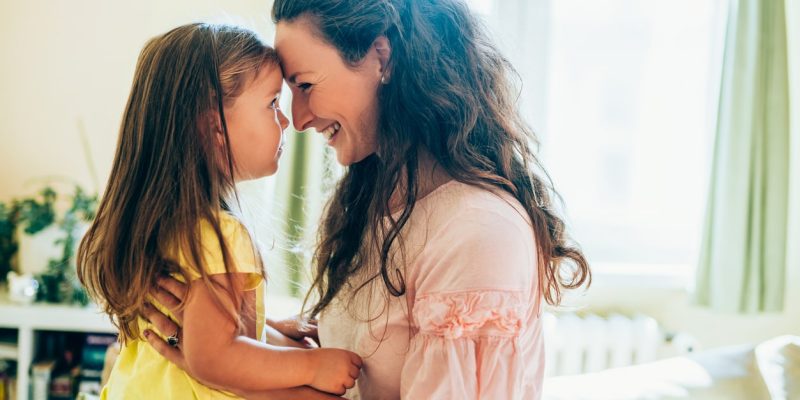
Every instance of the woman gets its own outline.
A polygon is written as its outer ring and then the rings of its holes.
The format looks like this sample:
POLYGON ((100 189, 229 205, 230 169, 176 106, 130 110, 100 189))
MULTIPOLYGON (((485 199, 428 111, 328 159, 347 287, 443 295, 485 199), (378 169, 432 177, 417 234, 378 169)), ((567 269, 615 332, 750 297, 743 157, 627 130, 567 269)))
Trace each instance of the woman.
MULTIPOLYGON (((506 399, 539 399, 544 366, 540 299, 558 305, 563 289, 573 289, 590 282, 590 271, 582 252, 568 243, 562 220, 556 215, 551 201, 554 191, 534 151, 535 138, 517 111, 511 78, 515 74, 462 0, 275 0, 272 13, 276 26, 275 42, 285 77, 293 93, 292 114, 296 130, 314 129, 324 135, 346 169, 324 213, 314 259, 313 302, 307 317, 319 317, 320 345, 352 350, 365 360, 358 386, 345 397, 370 399, 477 398, 506 399)), ((180 351, 152 341, 170 360, 181 362, 180 351)), ((164 284, 180 300, 182 288, 173 281, 164 284)), ((273 324, 287 334, 299 335, 296 327, 273 324)), ((175 326, 163 321, 156 325, 168 332, 175 326)))

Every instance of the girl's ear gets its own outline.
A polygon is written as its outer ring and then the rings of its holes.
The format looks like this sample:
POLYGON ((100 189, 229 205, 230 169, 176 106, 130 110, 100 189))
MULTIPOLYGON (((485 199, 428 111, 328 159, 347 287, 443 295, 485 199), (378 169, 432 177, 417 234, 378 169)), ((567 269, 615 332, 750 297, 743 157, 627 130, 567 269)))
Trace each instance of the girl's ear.
POLYGON ((215 141, 218 146, 223 146, 225 143, 225 136, 222 127, 221 119, 219 115, 219 112, 215 110, 212 110, 205 114, 204 121, 210 129, 215 141))

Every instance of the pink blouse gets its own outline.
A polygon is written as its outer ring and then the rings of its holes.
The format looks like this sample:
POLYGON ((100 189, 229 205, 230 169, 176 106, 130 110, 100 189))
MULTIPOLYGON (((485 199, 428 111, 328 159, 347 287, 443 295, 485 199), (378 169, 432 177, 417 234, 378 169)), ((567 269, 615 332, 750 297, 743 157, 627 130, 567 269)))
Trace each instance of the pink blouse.
POLYGON ((407 291, 401 298, 390 296, 380 277, 351 297, 352 291, 364 279, 354 278, 349 286, 320 317, 319 334, 323 346, 348 349, 362 356, 365 362, 357 387, 347 392, 347 399, 540 399, 544 367, 544 356, 541 314, 541 294, 538 288, 536 251, 533 231, 526 213, 513 197, 504 193, 498 194, 451 180, 420 200, 403 232, 403 251, 394 253, 399 265, 405 265, 404 277, 407 291))

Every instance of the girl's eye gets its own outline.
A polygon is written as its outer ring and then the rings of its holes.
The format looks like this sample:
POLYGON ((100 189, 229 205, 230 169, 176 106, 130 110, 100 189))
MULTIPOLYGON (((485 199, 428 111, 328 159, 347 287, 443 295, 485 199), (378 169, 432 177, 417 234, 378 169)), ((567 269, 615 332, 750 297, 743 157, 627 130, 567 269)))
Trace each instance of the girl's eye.
POLYGON ((280 109, 280 105, 279 103, 280 97, 275 97, 271 102, 269 106, 270 109, 280 109))
POLYGON ((308 91, 311 87, 312 85, 309 83, 300 83, 296 86, 303 92, 304 92, 308 91))

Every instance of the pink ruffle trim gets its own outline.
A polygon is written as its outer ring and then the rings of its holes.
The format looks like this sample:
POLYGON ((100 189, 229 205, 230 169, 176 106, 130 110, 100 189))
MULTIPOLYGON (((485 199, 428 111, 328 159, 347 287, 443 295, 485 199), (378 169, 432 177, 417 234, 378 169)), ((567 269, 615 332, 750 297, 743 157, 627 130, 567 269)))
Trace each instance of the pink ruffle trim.
POLYGON ((419 326, 420 333, 441 336, 447 339, 456 339, 464 337, 487 336, 515 336, 519 334, 527 307, 522 298, 522 293, 510 291, 473 291, 456 293, 429 295, 417 297, 414 309, 415 320, 419 326))

